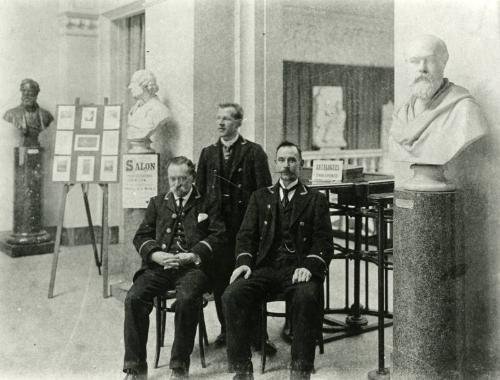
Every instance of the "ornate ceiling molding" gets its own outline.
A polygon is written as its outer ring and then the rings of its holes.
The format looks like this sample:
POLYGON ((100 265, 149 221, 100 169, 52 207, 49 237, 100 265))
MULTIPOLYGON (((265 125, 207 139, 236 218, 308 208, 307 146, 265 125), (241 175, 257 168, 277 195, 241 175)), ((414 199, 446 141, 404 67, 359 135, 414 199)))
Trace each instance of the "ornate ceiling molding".
POLYGON ((68 11, 59 15, 60 33, 64 35, 69 35, 91 37, 97 37, 98 33, 98 20, 99 16, 96 14, 91 14, 78 12, 68 11))

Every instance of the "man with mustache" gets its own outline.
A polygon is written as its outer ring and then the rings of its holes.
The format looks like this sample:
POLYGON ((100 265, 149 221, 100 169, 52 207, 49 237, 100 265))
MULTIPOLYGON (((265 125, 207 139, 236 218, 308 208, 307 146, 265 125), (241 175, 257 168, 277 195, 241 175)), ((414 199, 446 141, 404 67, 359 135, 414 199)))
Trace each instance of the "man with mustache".
POLYGON ((295 380, 308 380, 314 367, 315 346, 321 327, 323 306, 321 296, 324 277, 333 253, 333 236, 329 213, 329 205, 326 196, 303 185, 298 177, 303 164, 300 148, 289 142, 282 142, 276 150, 276 164, 281 177, 274 186, 260 189, 253 193, 236 241, 236 267, 231 277, 231 281, 222 298, 227 327, 227 351, 230 370, 237 372, 233 380, 253 380, 250 345, 253 322, 249 316, 267 296, 283 292, 287 303, 290 307, 291 324, 293 328, 293 338, 291 348, 291 366, 290 379, 295 380))
MULTIPOLYGON (((218 318, 221 325, 221 332, 214 342, 218 346, 223 346, 226 340, 225 323, 221 303, 221 296, 228 284, 235 262, 235 240, 246 210, 250 196, 257 189, 271 185, 272 181, 266 154, 260 145, 244 138, 239 132, 243 119, 243 109, 238 103, 221 103, 218 108, 216 120, 217 132, 219 136, 217 142, 204 148, 201 153, 198 162, 198 176, 196 182, 200 193, 219 203, 226 228, 228 241, 222 253, 214 262, 213 281, 214 299, 218 318)), ((277 350, 269 341, 265 350, 270 354, 274 354, 277 350)), ((257 343, 256 348, 260 348, 257 343)))
POLYGON ((50 112, 40 107, 37 102, 37 97, 40 90, 39 84, 35 81, 31 79, 23 79, 20 84, 21 98, 21 105, 7 111, 4 116, 5 120, 12 124, 21 131, 22 137, 22 142, 21 146, 26 147, 39 147, 38 135, 52 123, 53 117, 50 112))
POLYGON ((142 259, 142 268, 134 275, 134 283, 127 295, 125 302, 125 314, 124 333, 125 353, 123 370, 127 375, 126 380, 147 380, 146 347, 149 323, 149 315, 152 310, 154 297, 164 294, 166 290, 173 289, 177 290, 175 313, 175 334, 170 359, 171 379, 184 379, 188 377, 190 360, 190 355, 193 349, 198 319, 198 312, 201 305, 203 293, 209 291, 209 281, 207 273, 210 263, 219 252, 224 243, 225 235, 224 224, 219 215, 218 205, 203 198, 193 185, 195 177, 195 166, 187 157, 180 156, 170 159, 167 169, 170 191, 152 198, 148 205, 144 220, 136 232, 133 243, 142 259))
POLYGON ((475 100, 466 88, 454 84, 444 77, 444 70, 449 57, 448 50, 445 43, 437 37, 430 35, 424 35, 416 38, 409 44, 406 54, 406 60, 411 78, 410 84, 411 94, 410 99, 395 113, 389 139, 389 146, 392 158, 396 161, 402 161, 419 164, 438 165, 443 165, 450 160, 469 144, 482 136, 486 131, 486 122, 475 100))

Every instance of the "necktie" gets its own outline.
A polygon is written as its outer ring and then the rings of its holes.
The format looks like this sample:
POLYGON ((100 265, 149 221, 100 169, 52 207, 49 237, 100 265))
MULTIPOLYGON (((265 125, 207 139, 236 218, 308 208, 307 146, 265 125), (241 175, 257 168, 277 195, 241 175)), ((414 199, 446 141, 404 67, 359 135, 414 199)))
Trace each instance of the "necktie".
POLYGON ((226 161, 230 159, 232 152, 233 145, 229 146, 223 145, 223 150, 224 158, 226 161))
POLYGON ((289 196, 288 196, 290 192, 296 189, 297 185, 287 189, 283 187, 282 186, 283 195, 282 204, 285 209, 289 203, 289 196))
POLYGON ((182 210, 183 204, 183 199, 184 198, 180 197, 178 199, 178 213, 180 214, 182 210))

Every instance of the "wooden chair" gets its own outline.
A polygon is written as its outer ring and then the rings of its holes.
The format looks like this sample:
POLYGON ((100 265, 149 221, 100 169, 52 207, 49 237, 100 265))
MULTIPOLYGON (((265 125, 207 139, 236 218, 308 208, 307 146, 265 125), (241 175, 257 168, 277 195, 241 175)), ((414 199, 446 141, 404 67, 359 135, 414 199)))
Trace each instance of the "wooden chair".
MULTIPOLYGON (((156 308, 156 344, 154 368, 158 368, 159 358, 161 349, 164 345, 164 341, 166 326, 167 313, 170 312, 175 313, 175 308, 171 307, 175 304, 176 294, 176 290, 169 290, 163 295, 155 297, 154 303, 156 308), (170 300, 170 306, 168 304, 170 300)), ((199 311, 198 330, 199 347, 201 364, 203 368, 206 368, 205 353, 204 349, 206 344, 208 346, 208 339, 207 335, 203 309, 208 303, 207 297, 203 296, 203 301, 199 311)))

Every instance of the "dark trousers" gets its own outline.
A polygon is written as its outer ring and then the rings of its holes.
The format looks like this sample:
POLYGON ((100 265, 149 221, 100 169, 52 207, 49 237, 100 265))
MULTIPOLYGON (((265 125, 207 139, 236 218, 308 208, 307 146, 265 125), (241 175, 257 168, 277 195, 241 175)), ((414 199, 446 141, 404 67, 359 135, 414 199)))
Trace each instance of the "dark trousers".
POLYGON ((292 276, 296 266, 284 265, 274 265, 256 269, 248 279, 240 278, 230 285, 226 290, 222 298, 223 306, 226 319, 227 337, 227 348, 229 368, 239 373, 245 373, 252 372, 250 343, 253 330, 251 315, 259 308, 260 304, 268 295, 284 292, 285 299, 291 310, 291 321, 294 331, 293 340, 291 348, 291 369, 296 371, 311 372, 314 366, 315 347, 322 314, 321 291, 322 283, 315 278, 311 278, 309 282, 292 284, 292 276))
POLYGON ((148 269, 137 278, 128 292, 125 302, 124 340, 125 346, 124 371, 129 370, 139 373, 143 373, 147 370, 146 357, 147 359, 146 349, 149 326, 149 315, 153 308, 153 298, 171 289, 177 290, 175 312, 175 331, 170 360, 170 368, 189 369, 190 355, 193 349, 198 319, 199 310, 201 306, 203 293, 208 291, 208 279, 204 272, 196 268, 167 269, 158 268, 156 269, 148 269))
POLYGON ((212 283, 214 300, 217 316, 221 326, 221 332, 226 333, 225 319, 223 313, 222 303, 221 299, 222 295, 229 284, 230 277, 235 267, 235 254, 234 256, 235 244, 234 239, 229 239, 220 253, 219 257, 214 258, 212 274, 212 283))

